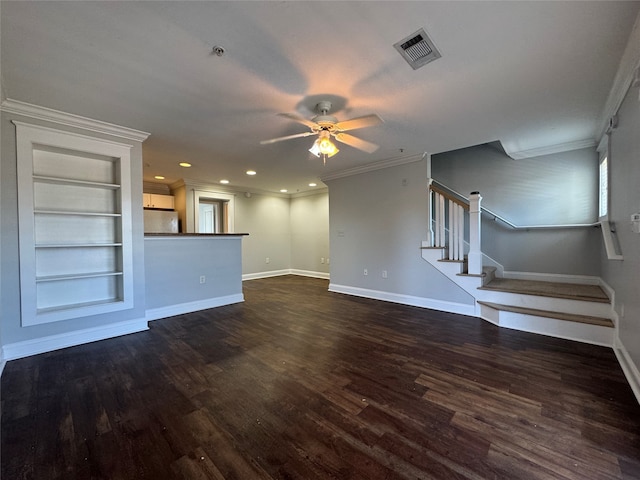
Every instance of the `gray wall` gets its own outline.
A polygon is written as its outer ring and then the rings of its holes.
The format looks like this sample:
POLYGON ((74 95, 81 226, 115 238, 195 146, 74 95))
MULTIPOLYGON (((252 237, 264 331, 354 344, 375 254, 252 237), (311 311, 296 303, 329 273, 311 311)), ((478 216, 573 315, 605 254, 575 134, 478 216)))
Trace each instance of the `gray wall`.
POLYGON ((329 192, 331 267, 331 284, 379 291, 464 304, 472 304, 472 298, 455 284, 422 259, 420 249, 421 241, 426 240, 427 222, 427 172, 426 159, 416 162, 327 181, 329 192), (382 270, 387 270, 388 278, 382 278, 382 270), (368 269, 368 276, 363 275, 364 268, 368 269))
MULTIPOLYGON (((437 181, 466 196, 473 191, 481 191, 483 206, 517 225, 589 224, 597 221, 598 159, 595 148, 590 148, 514 161, 492 143, 435 155, 432 156, 432 177, 437 181)), ((511 271, 598 276, 600 271, 601 233, 597 228, 560 229, 556 230, 514 230, 501 223, 494 223, 490 217, 482 215, 482 251, 511 271)))
POLYGON ((292 197, 290 205, 291 237, 291 269, 329 274, 329 266, 327 262, 330 257, 329 246, 329 199, 327 191, 319 194, 296 197, 292 197), (326 263, 320 263, 323 257, 326 263))
POLYGON ((241 265, 240 258, 242 237, 145 237, 146 309, 152 309, 242 294, 241 265), (205 282, 200 284, 200 276, 205 276, 205 282))
POLYGON ((273 196, 253 193, 249 199, 240 193, 235 196, 235 231, 241 233, 248 233, 249 235, 243 238, 242 247, 243 267, 242 274, 252 274, 261 272, 274 271, 291 268, 291 243, 290 202, 289 198, 284 196, 273 196), (265 259, 269 257, 269 264, 265 259))
POLYGON ((553 230, 514 230, 492 220, 486 216, 482 217, 482 252, 504 266, 505 271, 594 276, 600 276, 600 253, 602 246, 602 235, 599 227, 553 230))
POLYGON ((329 241, 328 194, 324 191, 317 194, 295 197, 262 194, 254 193, 249 197, 239 193, 235 197, 235 232, 249 233, 242 241, 243 274, 257 274, 291 269, 319 273, 329 273, 329 265, 320 263, 320 258, 329 258, 329 241))
POLYGON ((610 163, 610 186, 611 204, 609 216, 610 220, 616 223, 619 240, 624 260, 620 261, 607 260, 605 253, 601 256, 602 266, 602 277, 615 291, 615 304, 619 317, 619 339, 637 367, 640 368, 640 234, 633 233, 630 228, 630 215, 640 211, 640 113, 639 88, 635 87, 630 89, 618 113, 619 119, 618 128, 613 131, 611 138, 610 163))
MULTIPOLYGON (((14 119, 33 124, 48 126, 62 130, 86 134, 86 131, 66 127, 3 112, 0 118, 1 142, 1 168, 0 204, 1 212, 0 235, 1 285, 0 328, 2 340, 4 345, 53 335, 57 335, 134 319, 144 319, 145 312, 144 263, 144 250, 142 208, 134 208, 132 213, 133 227, 133 251, 134 305, 133 309, 22 328, 21 324, 20 311, 19 261, 18 238, 17 168, 15 127, 9 120, 14 119)), ((131 152, 131 185, 132 199, 137 202, 142 196, 142 148, 139 142, 125 141, 135 146, 131 152)), ((122 139, 96 134, 94 136, 122 142, 122 139)))

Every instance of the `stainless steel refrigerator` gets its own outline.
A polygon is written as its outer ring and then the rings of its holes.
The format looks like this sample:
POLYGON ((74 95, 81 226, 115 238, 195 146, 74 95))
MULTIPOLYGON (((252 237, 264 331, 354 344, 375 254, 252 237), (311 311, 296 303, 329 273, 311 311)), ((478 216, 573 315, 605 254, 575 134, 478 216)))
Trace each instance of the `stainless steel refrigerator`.
POLYGON ((173 211, 154 210, 144 209, 144 233, 179 233, 178 224, 178 216, 177 212, 173 211))

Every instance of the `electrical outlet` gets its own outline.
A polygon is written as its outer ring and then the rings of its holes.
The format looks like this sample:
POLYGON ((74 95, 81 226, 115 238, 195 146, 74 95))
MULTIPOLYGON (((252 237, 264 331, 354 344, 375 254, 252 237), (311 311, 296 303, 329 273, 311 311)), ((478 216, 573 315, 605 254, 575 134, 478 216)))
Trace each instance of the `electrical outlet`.
POLYGON ((368 270, 365 268, 363 272, 363 275, 366 276, 368 275, 368 270))
POLYGON ((324 257, 321 257, 320 259, 320 263, 323 264, 325 263, 325 261, 324 257))
POLYGON ((327 266, 328 265, 330 264, 330 260, 329 257, 327 257, 326 262, 327 266))
POLYGON ((206 276, 202 275, 199 279, 199 283, 202 284, 206 283, 206 276))
POLYGON ((382 273, 382 278, 387 278, 387 270, 383 270, 382 273))
POLYGON ((268 264, 270 263, 270 258, 268 257, 265 258, 265 263, 268 264))

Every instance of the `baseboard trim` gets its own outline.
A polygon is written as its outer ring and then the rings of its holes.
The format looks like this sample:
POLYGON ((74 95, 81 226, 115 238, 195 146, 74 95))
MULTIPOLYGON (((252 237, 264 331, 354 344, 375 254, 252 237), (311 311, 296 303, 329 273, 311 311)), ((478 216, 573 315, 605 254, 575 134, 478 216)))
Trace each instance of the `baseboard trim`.
POLYGON ((614 352, 629 384, 639 404, 640 404, 640 371, 633 361, 628 352, 618 337, 616 339, 614 345, 614 352))
POLYGON ((326 279, 326 280, 330 279, 330 274, 327 272, 308 271, 304 270, 292 269, 291 274, 295 275, 315 278, 326 279))
POLYGON ((6 364, 6 361, 4 355, 4 349, 1 345, 0 348, 0 379, 1 379, 4 368, 6 364))
POLYGON ((329 292, 339 293, 378 300, 406 305, 453 313, 470 316, 475 316, 475 306, 426 298, 394 293, 356 287, 333 284, 329 284, 329 292))
POLYGON ((295 275, 302 276, 325 279, 330 279, 330 274, 326 272, 309 271, 305 270, 291 269, 283 269, 281 270, 269 271, 252 273, 248 274, 242 274, 242 281, 250 280, 274 277, 278 276, 291 275, 295 275))
POLYGON ((56 350, 111 338, 147 330, 149 325, 145 319, 135 319, 66 333, 53 335, 30 340, 21 341, 4 345, 3 350, 4 361, 13 360, 56 350))
POLYGON ((252 273, 242 275, 242 281, 273 277, 287 275, 291 273, 291 269, 281 269, 283 270, 268 271, 252 273))
POLYGON ((151 309, 146 310, 145 315, 145 320, 150 321, 198 311, 238 303, 244 302, 244 295, 241 293, 230 295, 189 302, 151 309))

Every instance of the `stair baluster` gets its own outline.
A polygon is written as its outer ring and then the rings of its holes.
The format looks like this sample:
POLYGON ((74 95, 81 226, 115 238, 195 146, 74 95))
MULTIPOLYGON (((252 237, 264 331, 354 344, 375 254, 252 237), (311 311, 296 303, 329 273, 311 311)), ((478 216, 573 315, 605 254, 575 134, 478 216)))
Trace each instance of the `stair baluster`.
POLYGON ((446 259, 454 261, 464 261, 465 257, 464 224, 465 210, 469 209, 468 203, 431 184, 429 190, 429 202, 430 200, 429 212, 431 217, 429 233, 429 245, 435 247, 441 247, 447 250, 446 259))

